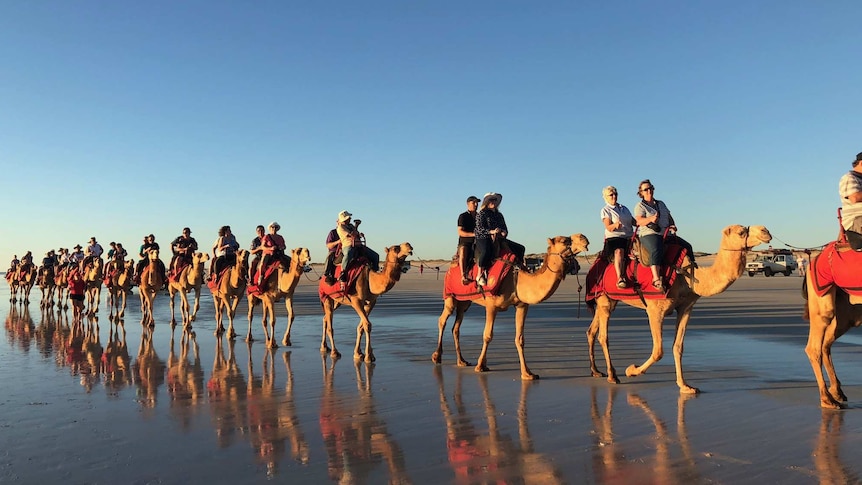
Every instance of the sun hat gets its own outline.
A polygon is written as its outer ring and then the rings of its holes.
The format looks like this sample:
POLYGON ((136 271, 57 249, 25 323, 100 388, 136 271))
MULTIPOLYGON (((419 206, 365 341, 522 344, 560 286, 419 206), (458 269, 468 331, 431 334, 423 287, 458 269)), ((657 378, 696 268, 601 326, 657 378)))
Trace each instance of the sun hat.
POLYGON ((82 249, 82 246, 79 244, 76 245, 72 248, 77 249, 82 249))
POLYGON ((268 227, 273 227, 277 230, 279 230, 281 227, 279 223, 275 221, 274 221, 270 223, 268 227))
POLYGON ((351 218, 352 214, 346 210, 342 210, 338 215, 338 221, 340 222, 344 222, 351 218))
POLYGON ((484 195, 482 202, 482 207, 486 207, 491 200, 496 199, 498 206, 502 200, 502 195, 498 193, 494 192, 489 192, 484 195))

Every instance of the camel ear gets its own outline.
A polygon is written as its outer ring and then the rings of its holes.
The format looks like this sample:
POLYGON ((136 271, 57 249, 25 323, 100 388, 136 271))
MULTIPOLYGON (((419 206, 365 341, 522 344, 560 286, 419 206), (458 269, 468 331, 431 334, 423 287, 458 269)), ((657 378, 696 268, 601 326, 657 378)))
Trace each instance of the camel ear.
POLYGON ((391 247, 385 247, 385 251, 386 253, 390 252, 390 250, 394 249, 391 247))
POLYGON ((547 240, 548 242, 548 246, 551 247, 553 245, 554 241, 552 238, 548 238, 547 240))

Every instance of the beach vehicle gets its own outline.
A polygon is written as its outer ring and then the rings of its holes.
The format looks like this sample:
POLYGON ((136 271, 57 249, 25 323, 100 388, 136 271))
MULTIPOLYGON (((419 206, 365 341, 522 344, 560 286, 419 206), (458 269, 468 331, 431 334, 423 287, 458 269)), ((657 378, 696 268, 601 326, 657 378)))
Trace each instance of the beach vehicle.
POLYGON ((758 273, 763 273, 766 278, 780 273, 786 276, 790 276, 794 270, 798 270, 798 266, 792 253, 788 250, 777 250, 773 252, 757 256, 754 261, 748 262, 745 270, 751 278, 758 273))

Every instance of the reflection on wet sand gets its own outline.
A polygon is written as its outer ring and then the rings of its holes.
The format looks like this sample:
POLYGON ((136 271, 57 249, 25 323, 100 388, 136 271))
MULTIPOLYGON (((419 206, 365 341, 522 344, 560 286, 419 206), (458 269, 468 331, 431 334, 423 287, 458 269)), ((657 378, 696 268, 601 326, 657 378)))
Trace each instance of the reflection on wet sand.
POLYGON ((665 422, 653 412, 646 400, 634 393, 627 393, 627 401, 630 406, 641 409, 655 429, 656 433, 651 443, 655 443, 655 454, 653 458, 632 456, 643 448, 626 451, 623 444, 616 442, 612 423, 613 409, 618 391, 616 387, 608 387, 608 398, 603 412, 600 412, 597 398, 598 388, 591 386, 591 416, 593 421, 595 436, 595 443, 593 459, 593 473, 598 483, 622 484, 639 483, 700 483, 703 479, 697 469, 685 426, 685 405, 688 400, 695 399, 697 395, 679 394, 677 406, 677 428, 676 441, 669 435, 665 422), (674 449, 675 444, 679 447, 682 456, 678 456, 674 449))
POLYGON ((216 343, 213 366, 210 378, 207 382, 207 389, 212 417, 212 421, 217 439, 217 443, 220 448, 227 448, 233 444, 236 431, 246 428, 246 417, 245 402, 246 387, 245 380, 237 364, 234 351, 235 341, 228 339, 228 354, 227 359, 224 354, 223 338, 216 338, 216 343))
POLYGON ((157 405, 158 387, 165 382, 165 373, 166 365, 157 355, 153 341, 153 327, 142 327, 141 340, 136 360, 133 366, 133 379, 137 387, 137 402, 145 408, 151 409, 157 405))
POLYGON ((108 342, 102 355, 102 360, 101 367, 106 393, 111 396, 117 396, 121 390, 131 385, 133 381, 131 371, 131 360, 126 340, 126 333, 123 319, 117 319, 116 322, 109 323, 109 331, 108 342), (122 328, 122 336, 119 335, 122 328))
POLYGON ((822 409, 821 423, 814 450, 812 454, 817 477, 822 485, 862 483, 862 477, 855 471, 847 466, 840 458, 840 442, 842 438, 842 428, 844 417, 844 412, 838 412, 828 409, 822 409))
POLYGON ((27 305, 12 304, 5 321, 7 340, 12 347, 16 347, 20 349, 25 353, 29 351, 35 328, 29 309, 27 305))
POLYGON ((170 348, 167 365, 167 389, 170 396, 170 413, 179 420, 181 429, 186 430, 190 429, 192 417, 197 413, 199 407, 204 401, 204 371, 200 361, 199 347, 194 334, 190 329, 184 326, 181 330, 180 354, 178 358, 175 349, 175 327, 171 330, 170 348), (189 350, 193 350, 193 361, 189 360, 189 350))
POLYGON ((528 393, 534 383, 522 380, 518 411, 518 424, 519 438, 517 442, 509 436, 501 433, 497 421, 498 414, 488 388, 488 379, 486 375, 475 376, 480 385, 483 398, 484 420, 487 425, 487 431, 481 431, 473 425, 472 419, 462 398, 462 388, 463 372, 457 372, 453 399, 455 414, 446 395, 442 369, 437 366, 434 370, 438 385, 442 412, 446 423, 448 458, 455 475, 455 482, 461 484, 484 483, 538 483, 547 484, 564 483, 560 470, 546 456, 535 452, 532 438, 529 431, 527 409, 528 393))
POLYGON ((339 359, 331 360, 331 366, 327 366, 328 356, 324 353, 322 360, 324 385, 321 399, 319 424, 327 452, 329 478, 334 482, 346 484, 369 483, 369 477, 381 460, 385 462, 388 474, 388 483, 393 484, 412 483, 406 472, 405 458, 402 450, 388 431, 385 421, 378 415, 373 395, 372 381, 374 364, 355 360, 356 380, 358 391, 358 400, 341 397, 335 388, 334 379, 334 368, 339 359), (362 375, 363 366, 365 370, 365 379, 362 375))

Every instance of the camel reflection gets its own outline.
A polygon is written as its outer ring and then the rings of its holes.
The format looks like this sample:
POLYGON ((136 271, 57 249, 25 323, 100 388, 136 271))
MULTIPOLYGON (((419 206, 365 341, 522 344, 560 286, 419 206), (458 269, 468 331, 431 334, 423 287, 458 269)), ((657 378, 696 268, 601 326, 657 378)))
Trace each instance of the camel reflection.
POLYGON ((100 335, 98 321, 98 317, 91 315, 87 315, 87 324, 79 323, 83 328, 83 335, 82 348, 83 360, 79 368, 81 385, 85 388, 88 393, 92 390, 93 386, 100 380, 101 362, 103 354, 103 347, 100 340, 100 335))
POLYGON ((191 426, 192 417, 198 409, 198 404, 203 401, 204 393, 204 371, 200 361, 199 348, 194 333, 186 327, 181 329, 180 356, 178 357, 175 350, 175 326, 171 330, 170 349, 167 364, 167 390, 171 398, 170 405, 170 413, 178 419, 183 430, 188 430, 191 426), (189 360, 189 350, 193 350, 193 360, 189 360))
POLYGON ((842 438, 842 427, 845 413, 832 410, 822 409, 821 424, 813 453, 814 465, 819 482, 823 484, 839 484, 862 483, 862 478, 858 472, 847 467, 840 459, 840 449, 839 445, 842 438))
POLYGON ((40 355, 45 358, 52 358, 54 351, 54 334, 57 329, 57 317, 51 309, 47 308, 41 308, 41 320, 35 331, 35 340, 36 346, 40 355))
POLYGON ((483 398, 484 421, 488 425, 485 432, 474 427, 469 410, 472 406, 465 405, 462 396, 463 372, 457 372, 453 397, 454 413, 446 395, 442 368, 436 366, 434 370, 439 390, 441 409, 446 423, 448 458, 455 475, 455 482, 461 484, 486 483, 538 483, 547 484, 564 483, 560 472, 548 458, 534 450, 533 441, 529 431, 527 410, 528 392, 534 386, 532 382, 522 380, 518 411, 518 425, 519 437, 517 442, 509 436, 502 433, 498 425, 496 407, 489 392, 487 375, 477 375, 483 398))
POLYGON ((156 406, 158 394, 158 387, 165 382, 165 363, 158 357, 153 344, 153 327, 143 327, 141 337, 140 345, 135 363, 133 365, 133 377, 134 381, 137 386, 137 400, 144 408, 153 408, 156 406))
POLYGON ((108 340, 102 355, 101 369, 104 381, 104 385, 107 393, 113 396, 117 396, 120 391, 133 383, 131 371, 131 360, 126 340, 126 333, 123 319, 117 319, 116 322, 110 322, 108 340), (119 335, 122 328, 122 336, 119 335))
POLYGON ((233 444, 237 431, 247 428, 246 419, 246 387, 245 379, 237 364, 234 350, 235 346, 235 340, 228 340, 228 357, 224 355, 223 343, 224 339, 219 337, 216 341, 213 366, 210 378, 207 382, 207 389, 212 417, 217 439, 217 443, 220 448, 227 448, 233 444))
POLYGON ((285 453, 289 440, 291 449, 291 458, 302 464, 307 464, 309 459, 309 449, 299 422, 294 401, 294 379, 290 364, 290 352, 284 352, 283 359, 287 376, 287 384, 285 392, 286 401, 275 394, 275 359, 271 348, 263 348, 262 374, 259 378, 254 374, 252 348, 249 344, 248 373, 249 377, 247 390, 248 404, 248 418, 249 440, 258 462, 266 467, 267 475, 271 477, 277 474, 279 463, 285 453))
POLYGON ((403 452, 388 432, 386 423, 379 417, 373 396, 372 381, 374 364, 355 360, 356 379, 358 391, 358 400, 350 400, 340 396, 334 385, 334 372, 337 359, 327 369, 327 357, 324 353, 322 360, 324 385, 321 400, 319 422, 328 457, 329 478, 335 482, 345 484, 369 483, 371 474, 380 462, 384 460, 388 473, 388 483, 393 484, 412 483, 407 475, 403 452), (366 373, 363 379, 361 370, 364 366, 366 373))
POLYGON ((35 328, 33 320, 30 314, 29 306, 24 305, 12 304, 6 318, 5 323, 7 339, 10 345, 14 347, 16 346, 26 353, 30 350, 31 343, 34 337, 35 328))
POLYGON ((608 399, 603 411, 599 409, 596 387, 591 387, 591 413, 595 434, 595 443, 593 459, 593 471, 596 482, 612 484, 649 483, 698 483, 703 480, 697 469, 685 426, 685 405, 687 401, 697 397, 691 394, 680 394, 677 403, 677 429, 676 440, 670 436, 665 422, 653 412, 646 400, 633 393, 627 394, 627 401, 630 406, 640 409, 649 420, 657 432, 650 443, 655 443, 655 458, 646 457, 633 459, 631 453, 627 453, 623 445, 614 439, 612 413, 617 394, 617 387, 608 387, 608 399), (674 445, 679 445, 681 457, 675 452, 674 445))

